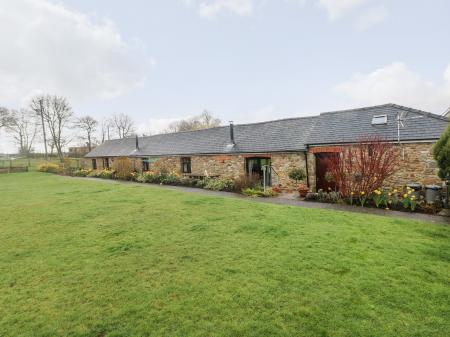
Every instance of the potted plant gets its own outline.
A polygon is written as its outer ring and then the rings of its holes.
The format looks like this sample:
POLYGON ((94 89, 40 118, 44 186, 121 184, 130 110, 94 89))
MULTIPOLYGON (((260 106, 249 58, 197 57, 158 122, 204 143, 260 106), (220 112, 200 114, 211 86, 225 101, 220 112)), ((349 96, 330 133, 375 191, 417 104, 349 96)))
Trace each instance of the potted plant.
POLYGON ((307 197, 306 196, 309 191, 309 189, 305 184, 301 183, 302 184, 299 184, 297 189, 299 193, 300 197, 305 198, 303 197, 307 197))

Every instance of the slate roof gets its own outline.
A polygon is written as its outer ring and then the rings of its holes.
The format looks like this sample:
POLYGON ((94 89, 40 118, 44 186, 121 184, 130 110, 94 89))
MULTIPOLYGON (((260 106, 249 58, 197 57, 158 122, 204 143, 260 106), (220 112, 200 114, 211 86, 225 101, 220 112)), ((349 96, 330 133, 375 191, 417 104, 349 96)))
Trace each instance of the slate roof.
POLYGON ((402 113, 406 120, 401 130, 401 141, 437 140, 448 125, 448 119, 434 114, 393 104, 386 104, 371 107, 323 113, 317 116, 285 119, 258 123, 234 125, 235 146, 230 147, 230 127, 226 126, 203 130, 163 134, 145 137, 139 137, 139 150, 135 149, 135 138, 111 140, 104 143, 92 150, 86 157, 145 156, 211 154, 305 151, 309 145, 334 144, 353 142, 357 141, 361 136, 377 135, 387 140, 397 140, 397 114, 402 113), (387 115, 387 124, 374 126, 371 122, 374 115, 387 115))
POLYGON ((323 113, 318 116, 315 123, 314 130, 308 138, 308 144, 330 144, 356 142, 361 136, 378 136, 386 140, 391 141, 397 140, 397 115, 402 114, 404 127, 400 127, 400 137, 401 141, 427 140, 437 140, 448 125, 448 119, 444 117, 434 114, 393 104, 382 105, 357 109, 323 113), (372 118, 377 115, 387 115, 387 124, 383 125, 371 125, 372 118))

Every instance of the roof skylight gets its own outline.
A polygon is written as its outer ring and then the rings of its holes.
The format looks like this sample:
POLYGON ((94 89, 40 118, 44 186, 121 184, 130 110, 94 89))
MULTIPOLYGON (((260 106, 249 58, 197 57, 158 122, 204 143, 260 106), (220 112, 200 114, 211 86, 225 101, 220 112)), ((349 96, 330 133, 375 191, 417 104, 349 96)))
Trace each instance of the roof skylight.
POLYGON ((372 125, 380 125, 387 124, 387 115, 374 115, 372 119, 372 125))

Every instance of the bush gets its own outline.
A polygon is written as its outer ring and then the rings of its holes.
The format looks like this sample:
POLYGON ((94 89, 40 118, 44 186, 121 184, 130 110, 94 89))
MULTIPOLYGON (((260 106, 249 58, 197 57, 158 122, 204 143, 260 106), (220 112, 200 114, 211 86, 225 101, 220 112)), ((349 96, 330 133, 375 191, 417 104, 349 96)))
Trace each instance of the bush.
POLYGON ((279 194, 272 189, 267 187, 266 191, 261 190, 263 189, 257 188, 247 188, 242 190, 242 194, 243 194, 250 197, 274 197, 278 195, 279 194))
POLYGON ((160 182, 159 183, 166 185, 179 185, 180 183, 180 179, 177 175, 169 173, 161 173, 156 176, 156 180, 160 182))
POLYGON ((192 187, 196 187, 199 180, 194 178, 186 177, 182 177, 179 181, 179 183, 181 186, 192 187))
POLYGON ((61 167, 57 164, 49 163, 44 163, 38 166, 38 171, 42 172, 58 174, 56 173, 62 173, 62 171, 61 167))
POLYGON ((398 148, 393 144, 385 141, 378 137, 364 137, 359 139, 357 144, 342 147, 339 154, 334 155, 328 159, 329 173, 338 190, 344 198, 348 198, 353 194, 359 196, 363 206, 367 198, 374 190, 383 185, 384 181, 396 172, 398 160, 398 148))
POLYGON ((439 168, 439 177, 444 180, 447 175, 450 175, 450 125, 441 136, 437 143, 435 145, 433 149, 433 154, 439 168))
POLYGON ((235 190, 235 185, 234 181, 229 179, 223 178, 204 178, 202 184, 203 182, 203 188, 205 189, 219 191, 230 191, 230 192, 235 190))
POLYGON ((260 187, 261 183, 261 178, 257 175, 250 175, 244 174, 246 175, 242 175, 237 179, 236 179, 234 183, 235 187, 235 190, 240 192, 241 191, 245 189, 251 188, 252 189, 258 187, 260 187))
POLYGON ((289 178, 296 181, 296 182, 299 181, 303 180, 306 178, 306 174, 304 170, 300 168, 293 168, 288 174, 289 178))
POLYGON ((111 170, 103 169, 105 170, 98 170, 90 172, 87 176, 90 177, 106 179, 114 179, 115 177, 115 172, 111 170))
POLYGON ((89 176, 89 175, 92 171, 88 169, 75 169, 77 170, 73 171, 72 175, 78 177, 85 177, 89 176))
POLYGON ((115 172, 115 176, 117 179, 126 180, 132 180, 133 165, 130 159, 129 159, 125 157, 119 157, 114 160, 112 164, 112 167, 115 172))

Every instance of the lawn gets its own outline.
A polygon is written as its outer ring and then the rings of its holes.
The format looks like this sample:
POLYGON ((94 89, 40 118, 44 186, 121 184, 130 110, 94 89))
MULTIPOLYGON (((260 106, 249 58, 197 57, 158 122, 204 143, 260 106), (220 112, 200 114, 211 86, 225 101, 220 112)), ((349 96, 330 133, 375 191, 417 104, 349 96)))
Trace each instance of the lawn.
POLYGON ((32 172, 0 175, 0 336, 178 336, 182 337, 199 336, 408 336, 448 336, 450 329, 450 227, 392 218, 264 204, 243 200, 195 195, 147 186, 117 185, 98 180, 82 180, 32 172))

